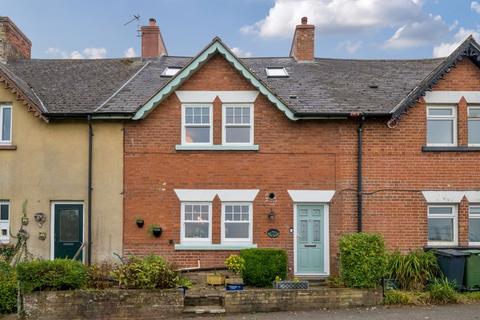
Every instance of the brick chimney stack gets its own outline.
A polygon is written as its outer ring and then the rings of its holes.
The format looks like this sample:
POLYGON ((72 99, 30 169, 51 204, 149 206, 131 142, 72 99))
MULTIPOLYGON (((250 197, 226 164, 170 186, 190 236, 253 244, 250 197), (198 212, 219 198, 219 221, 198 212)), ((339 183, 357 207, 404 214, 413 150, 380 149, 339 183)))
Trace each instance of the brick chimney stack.
POLYGON ((301 61, 306 62, 314 60, 314 42, 315 26, 307 23, 309 18, 303 17, 301 20, 301 24, 296 26, 295 32, 292 43, 290 54, 290 56, 295 58, 297 61, 301 61))
POLYGON ((0 17, 0 62, 6 62, 7 60, 20 59, 31 59, 31 49, 32 43, 28 38, 13 22, 9 17, 0 17))
POLYGON ((168 54, 160 31, 159 27, 156 22, 156 19, 150 17, 148 26, 141 26, 142 52, 142 58, 150 58, 163 56, 168 54))

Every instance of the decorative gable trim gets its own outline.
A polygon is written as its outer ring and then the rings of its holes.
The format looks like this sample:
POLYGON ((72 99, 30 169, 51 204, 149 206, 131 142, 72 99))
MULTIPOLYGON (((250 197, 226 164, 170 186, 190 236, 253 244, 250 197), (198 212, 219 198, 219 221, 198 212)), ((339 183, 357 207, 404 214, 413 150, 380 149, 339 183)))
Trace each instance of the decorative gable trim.
POLYGON ((468 58, 480 68, 480 45, 474 40, 472 36, 470 36, 453 52, 438 66, 417 86, 391 110, 391 118, 389 121, 389 126, 394 126, 408 110, 416 104, 420 98, 426 94, 426 92, 431 90, 433 86, 437 83, 460 61, 465 58, 468 58))
POLYGON ((224 103, 253 103, 256 99, 258 95, 259 91, 175 91, 175 93, 180 101, 180 102, 185 103, 212 103, 218 95, 220 100, 224 103))
POLYGON ((167 97, 179 87, 199 69, 204 64, 215 54, 220 54, 237 70, 259 91, 271 102, 291 120, 299 120, 288 107, 286 103, 276 96, 270 88, 253 74, 223 43, 217 36, 201 53, 194 58, 153 96, 137 110, 132 119, 139 120, 144 118, 167 97))

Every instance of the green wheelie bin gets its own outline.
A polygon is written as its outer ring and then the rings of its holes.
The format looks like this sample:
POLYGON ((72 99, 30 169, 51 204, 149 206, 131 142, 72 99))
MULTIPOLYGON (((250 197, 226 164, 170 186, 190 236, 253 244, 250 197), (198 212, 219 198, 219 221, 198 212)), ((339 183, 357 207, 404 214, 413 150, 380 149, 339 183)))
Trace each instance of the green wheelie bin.
POLYGON ((476 250, 470 249, 472 250, 465 250, 465 252, 471 254, 466 257, 465 268, 464 283, 466 290, 480 290, 480 250, 476 250))

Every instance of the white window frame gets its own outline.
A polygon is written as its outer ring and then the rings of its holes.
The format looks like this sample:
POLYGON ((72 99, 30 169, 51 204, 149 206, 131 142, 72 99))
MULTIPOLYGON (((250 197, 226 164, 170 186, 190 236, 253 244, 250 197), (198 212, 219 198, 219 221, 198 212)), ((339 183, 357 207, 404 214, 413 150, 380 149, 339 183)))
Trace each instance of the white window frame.
POLYGON ((249 146, 254 144, 254 104, 234 103, 230 103, 228 104, 223 104, 222 107, 222 144, 224 145, 249 146), (227 127, 249 127, 245 124, 226 124, 226 109, 229 107, 250 107, 250 142, 232 143, 233 142, 228 143, 226 140, 226 131, 227 127))
MULTIPOLYGON (((480 204, 478 203, 474 203, 476 204, 469 204, 469 217, 468 215, 469 223, 469 229, 470 227, 470 219, 479 219, 480 221, 480 214, 472 214, 471 212, 471 208, 474 207, 480 208, 480 204)), ((480 242, 471 242, 469 238, 469 245, 472 246, 480 246, 480 242)))
MULTIPOLYGON (((252 202, 222 202, 221 209, 221 240, 222 244, 246 245, 253 244, 253 206, 252 202), (225 235, 226 232, 225 227, 225 223, 227 222, 225 218, 226 212, 225 207, 229 205, 234 205, 249 206, 249 221, 248 219, 249 227, 249 238, 226 238, 225 235)), ((247 221, 235 222, 237 221, 231 221, 228 223, 247 223, 247 221)))
POLYGON ((5 229, 7 230, 7 234, 8 235, 4 236, 0 233, 0 244, 5 244, 10 242, 10 222, 11 218, 10 203, 9 201, 0 201, 0 205, 7 205, 8 209, 8 220, 0 220, 0 230, 5 229))
MULTIPOLYGON (((471 106, 467 108, 467 138, 468 140, 469 128, 469 122, 472 121, 480 121, 480 117, 470 117, 470 110, 472 109, 476 109, 480 110, 480 105, 474 105, 476 106, 471 106)), ((480 146, 480 143, 470 143, 470 141, 468 141, 468 146, 471 146, 476 147, 480 146)))
POLYGON ((288 78, 289 76, 289 75, 285 67, 268 67, 264 69, 268 78, 288 78), (282 75, 276 74, 278 75, 271 74, 273 73, 269 72, 275 70, 282 70, 283 74, 282 75))
POLYGON ((455 204, 429 204, 427 207, 427 236, 428 246, 454 246, 458 245, 458 206, 455 204), (438 219, 441 218, 449 218, 453 219, 453 241, 449 242, 445 241, 430 241, 429 238, 428 223, 430 219, 438 219), (440 214, 430 214, 430 207, 445 207, 452 208, 452 215, 440 214))
POLYGON ((12 105, 8 104, 0 104, 0 145, 9 145, 12 143, 13 123, 13 110, 12 105), (3 137, 3 117, 4 109, 6 109, 9 108, 10 110, 10 130, 9 134, 10 138, 9 140, 4 140, 3 137))
POLYGON ((197 245, 201 246, 208 245, 212 244, 212 202, 195 202, 189 201, 191 202, 182 202, 181 205, 181 244, 184 245, 193 245, 191 246, 197 245), (209 210, 208 215, 209 228, 208 233, 208 238, 189 238, 185 237, 185 205, 208 205, 209 210))
POLYGON ((213 145, 213 104, 209 103, 191 103, 187 104, 182 104, 181 117, 181 145, 198 146, 209 146, 213 145), (209 120, 210 120, 208 125, 204 124, 186 124, 186 107, 209 107, 209 120), (202 143, 188 142, 186 140, 186 127, 209 127, 209 138, 210 142, 206 143, 202 143))
POLYGON ((426 120, 426 142, 427 146, 457 146, 458 141, 457 132, 457 110, 456 106, 447 105, 449 106, 441 105, 427 105, 426 120), (453 143, 430 143, 428 140, 428 123, 431 119, 432 121, 439 120, 453 120, 453 140, 452 138, 453 143), (429 115, 430 109, 448 109, 452 110, 452 115, 445 116, 433 115, 434 116, 429 115))

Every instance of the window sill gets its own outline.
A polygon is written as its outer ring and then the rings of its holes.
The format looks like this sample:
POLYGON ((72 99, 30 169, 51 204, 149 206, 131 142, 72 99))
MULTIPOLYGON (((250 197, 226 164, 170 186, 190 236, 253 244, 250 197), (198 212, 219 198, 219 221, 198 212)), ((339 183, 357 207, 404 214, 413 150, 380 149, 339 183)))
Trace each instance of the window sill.
POLYGON ((480 152, 480 147, 460 146, 451 146, 453 147, 445 146, 422 146, 422 151, 425 152, 480 152))
POLYGON ((17 146, 15 145, 0 145, 0 150, 16 150, 17 148, 17 146))
POLYGON ((199 245, 192 245, 180 244, 176 244, 175 246, 175 250, 182 251, 180 250, 199 251, 197 250, 205 251, 213 251, 234 250, 238 250, 250 248, 257 248, 257 244, 241 245, 225 245, 221 244, 199 245))
POLYGON ((246 146, 240 145, 237 146, 233 145, 211 145, 207 146, 203 145, 202 146, 188 145, 176 145, 174 150, 181 151, 258 151, 260 146, 256 145, 244 145, 246 146))

